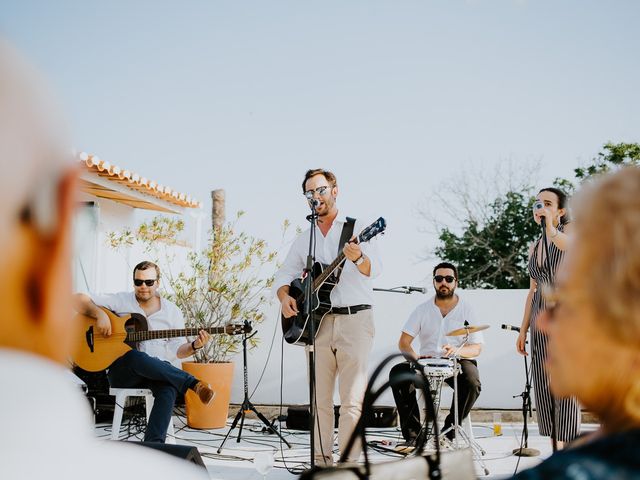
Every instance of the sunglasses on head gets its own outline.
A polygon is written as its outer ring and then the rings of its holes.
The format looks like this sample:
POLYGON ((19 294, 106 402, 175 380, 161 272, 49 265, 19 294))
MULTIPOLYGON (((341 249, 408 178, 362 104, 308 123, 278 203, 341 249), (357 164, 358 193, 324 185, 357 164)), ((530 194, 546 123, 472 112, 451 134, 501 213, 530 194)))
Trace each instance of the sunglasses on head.
POLYGON ((448 283, 452 283, 455 279, 455 277, 450 275, 443 276, 441 275, 437 275, 433 277, 435 278, 434 279, 437 283, 441 283, 444 279, 448 283))
POLYGON ((140 287, 138 286, 142 286, 143 282, 146 286, 150 287, 154 285, 157 280, 158 279, 149 279, 145 280, 141 279, 134 279, 134 285, 140 287))

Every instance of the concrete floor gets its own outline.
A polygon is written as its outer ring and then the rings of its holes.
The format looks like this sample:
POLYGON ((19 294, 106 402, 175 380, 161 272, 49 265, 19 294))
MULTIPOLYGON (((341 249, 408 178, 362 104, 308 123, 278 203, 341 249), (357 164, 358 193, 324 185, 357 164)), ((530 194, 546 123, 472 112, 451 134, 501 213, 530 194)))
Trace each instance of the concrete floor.
MULTIPOLYGON (((237 480, 242 479, 260 480, 263 476, 256 471, 253 461, 258 452, 274 455, 274 467, 265 477, 272 480, 296 479, 302 470, 309 467, 309 432, 282 429, 283 436, 293 445, 289 450, 275 435, 262 432, 262 422, 249 418, 245 424, 240 444, 237 440, 237 427, 229 438, 220 454, 216 453, 230 425, 230 420, 226 428, 213 430, 197 430, 189 428, 183 416, 174 416, 175 434, 177 444, 196 446, 201 454, 211 479, 237 480)), ((540 437, 535 423, 529 425, 529 447, 537 449, 541 452, 540 456, 520 459, 512 454, 512 450, 521 446, 522 422, 502 422, 502 436, 494 436, 492 423, 473 423, 474 438, 486 453, 481 457, 490 473, 485 475, 478 461, 474 462, 476 474, 479 478, 495 479, 508 478, 515 472, 518 464, 518 471, 533 466, 551 454, 551 445, 549 439, 540 437)), ((367 440, 374 447, 392 450, 402 441, 399 428, 367 429, 367 440)), ((120 439, 138 442, 142 437, 142 428, 123 422, 120 439)), ((370 447, 370 457, 374 463, 403 458, 396 453, 379 451, 370 447)), ((107 440, 110 435, 111 425, 96 425, 96 435, 107 440)), ((584 432, 595 429, 597 425, 587 424, 582 426, 584 432)))

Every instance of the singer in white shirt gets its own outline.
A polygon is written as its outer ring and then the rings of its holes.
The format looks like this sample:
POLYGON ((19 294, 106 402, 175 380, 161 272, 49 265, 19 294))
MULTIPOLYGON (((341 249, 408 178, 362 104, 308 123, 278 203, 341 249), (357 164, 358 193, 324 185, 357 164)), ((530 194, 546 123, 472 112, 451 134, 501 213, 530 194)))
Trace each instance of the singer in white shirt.
MULTIPOLYGON (((338 438, 339 449, 343 450, 361 414, 362 401, 367 382, 368 359, 375 331, 372 313, 373 295, 371 281, 382 271, 374 237, 370 242, 361 244, 347 243, 342 250, 347 258, 338 283, 329 296, 334 309, 323 318, 315 340, 315 364, 317 415, 317 421, 314 436, 314 460, 317 466, 332 465, 334 413, 333 396, 336 380, 339 379, 340 411, 338 438)), ((315 260, 328 265, 337 257, 344 220, 339 220, 336 202, 338 187, 335 175, 329 171, 318 169, 307 171, 302 184, 303 192, 310 203, 315 203, 317 215, 315 260)), ((276 275, 274 284, 284 317, 289 319, 297 314, 300 307, 289 293, 289 284, 301 275, 306 263, 310 231, 306 230, 296 239, 281 268, 276 275)), ((362 446, 357 442, 346 461, 358 461, 362 446)), ((356 221, 353 234, 358 234, 364 225, 356 221)))
MULTIPOLYGON (((461 371, 457 378, 458 390, 458 424, 466 417, 480 394, 481 386, 477 365, 475 358, 480 355, 484 340, 481 332, 471 333, 466 341, 464 336, 445 336, 449 332, 470 325, 477 325, 471 306, 454 292, 458 283, 458 273, 455 265, 443 261, 433 269, 433 283, 436 294, 414 310, 403 327, 398 348, 410 359, 447 357, 458 356, 461 371), (413 350, 412 343, 417 336, 420 344, 419 355, 413 350)), ((421 424, 414 383, 409 382, 391 385, 400 417, 403 436, 408 443, 414 442, 421 431, 421 424)), ((454 422, 454 404, 452 399, 451 409, 445 420, 443 431, 447 431, 447 438, 453 439, 455 434, 451 428, 454 422)), ((411 362, 403 362, 393 367, 390 373, 390 380, 400 374, 412 371, 414 367, 411 362)), ((453 388, 453 378, 447 378, 446 382, 453 388)))

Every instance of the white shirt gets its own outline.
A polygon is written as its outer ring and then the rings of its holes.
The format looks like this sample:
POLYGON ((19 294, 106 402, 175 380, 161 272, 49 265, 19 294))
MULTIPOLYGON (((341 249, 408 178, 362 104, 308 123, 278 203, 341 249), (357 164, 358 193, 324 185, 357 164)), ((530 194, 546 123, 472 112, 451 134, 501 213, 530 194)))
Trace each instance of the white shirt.
MULTIPOLYGON (((130 313, 137 313, 146 316, 149 330, 185 329, 185 324, 182 312, 174 303, 160 296, 161 306, 160 310, 147 317, 137 300, 134 292, 120 292, 112 294, 90 294, 91 299, 96 305, 105 307, 119 315, 130 313)), ((140 342, 139 350, 157 358, 168 361, 178 368, 182 368, 180 363, 186 359, 177 359, 177 349, 187 341, 183 336, 167 339, 157 339, 140 342)))
POLYGON ((206 470, 194 466, 185 461, 157 451, 140 447, 129 442, 118 442, 97 439, 94 434, 90 407, 80 388, 70 380, 64 368, 44 358, 16 350, 0 348, 0 383, 3 393, 0 397, 0 423, 1 427, 0 444, 0 479, 17 479, 111 480, 120 479, 209 479, 206 470))
MULTIPOLYGON (((419 355, 441 357, 443 353, 442 348, 446 343, 457 348, 462 345, 465 336, 446 336, 445 334, 456 329, 463 328, 465 320, 471 325, 477 325, 475 316, 470 306, 463 298, 459 297, 457 305, 443 318, 441 311, 435 303, 435 295, 427 301, 419 305, 411 314, 403 327, 402 331, 413 337, 418 337, 420 344, 419 355)), ((481 332, 476 332, 469 335, 468 344, 483 344, 484 340, 481 332)))
MULTIPOLYGON (((346 260, 338 283, 332 291, 330 297, 333 307, 344 307, 364 304, 373 305, 372 279, 380 274, 382 267, 379 257, 376 237, 369 241, 361 244, 362 251, 369 259, 371 263, 370 276, 364 276, 353 262, 346 260)), ((280 287, 290 284, 295 278, 300 278, 306 265, 306 258, 308 254, 310 227, 296 238, 282 266, 275 275, 273 290, 274 294, 280 287)), ((345 219, 336 218, 328 232, 326 238, 316 225, 316 244, 315 257, 316 261, 325 264, 330 264, 338 255, 338 247, 345 219)), ((356 220, 353 233, 355 236, 370 224, 356 220)))

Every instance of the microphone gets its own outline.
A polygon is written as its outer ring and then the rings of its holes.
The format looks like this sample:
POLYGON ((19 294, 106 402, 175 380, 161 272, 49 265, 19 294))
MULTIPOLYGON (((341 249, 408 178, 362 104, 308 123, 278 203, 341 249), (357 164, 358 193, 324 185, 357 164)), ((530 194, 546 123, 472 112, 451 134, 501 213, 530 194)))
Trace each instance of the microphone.
MULTIPOLYGON (((535 212, 544 208, 544 204, 540 201, 536 201, 533 206, 533 210, 534 214, 535 212)), ((546 229, 546 218, 545 216, 541 216, 541 225, 543 229, 546 229)))
POLYGON ((319 206, 320 202, 318 199, 310 198, 308 199, 310 206, 313 208, 317 208, 315 207, 319 206))
POLYGON ((423 287, 407 286, 401 287, 409 291, 407 292, 418 292, 424 294, 428 293, 427 292, 427 289, 423 287))
POLYGON ((521 331, 520 327, 510 325, 502 324, 501 327, 502 329, 516 331, 516 332, 520 332, 521 331))

